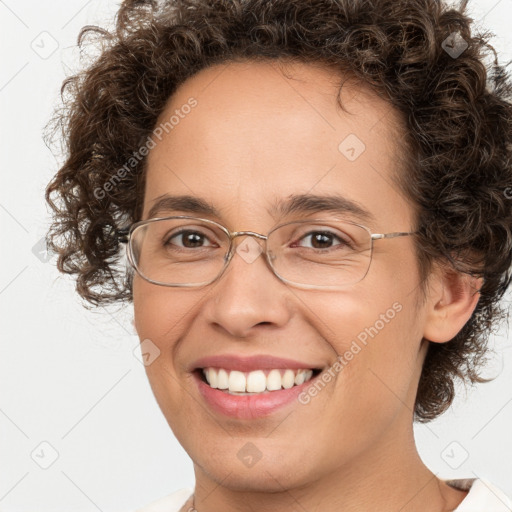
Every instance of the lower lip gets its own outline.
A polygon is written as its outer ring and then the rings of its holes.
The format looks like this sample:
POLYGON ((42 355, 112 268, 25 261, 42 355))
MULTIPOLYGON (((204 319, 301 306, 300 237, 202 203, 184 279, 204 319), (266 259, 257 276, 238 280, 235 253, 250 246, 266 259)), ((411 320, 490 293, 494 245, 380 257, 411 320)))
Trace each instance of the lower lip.
POLYGON ((252 419, 264 417, 269 415, 281 408, 295 401, 298 403, 298 395, 317 378, 315 377, 300 385, 294 386, 292 388, 251 395, 235 395, 216 389, 212 388, 202 380, 200 376, 195 372, 194 374, 198 387, 200 393, 207 403, 213 410, 227 416, 239 419, 252 419))

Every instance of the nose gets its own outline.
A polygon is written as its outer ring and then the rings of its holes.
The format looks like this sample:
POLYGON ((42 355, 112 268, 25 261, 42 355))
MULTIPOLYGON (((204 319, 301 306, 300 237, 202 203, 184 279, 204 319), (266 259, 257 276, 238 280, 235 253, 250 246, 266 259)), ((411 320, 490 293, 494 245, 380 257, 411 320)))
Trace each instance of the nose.
POLYGON ((208 312, 208 321, 219 326, 235 338, 247 338, 256 327, 277 328, 286 325, 292 314, 289 287, 276 277, 267 262, 263 251, 264 242, 251 237, 244 236, 234 240, 234 252, 227 268, 215 284, 210 296, 208 312))

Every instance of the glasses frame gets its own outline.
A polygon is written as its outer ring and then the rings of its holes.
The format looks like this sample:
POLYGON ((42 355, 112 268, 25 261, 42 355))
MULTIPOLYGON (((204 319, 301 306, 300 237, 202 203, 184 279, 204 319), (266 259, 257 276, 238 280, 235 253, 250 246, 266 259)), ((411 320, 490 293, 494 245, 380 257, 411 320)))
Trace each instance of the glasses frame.
POLYGON ((372 233, 368 227, 345 219, 300 219, 279 224, 275 226, 265 235, 251 231, 232 231, 216 221, 192 216, 169 216, 149 219, 136 222, 127 227, 116 230, 119 243, 127 244, 127 255, 129 263, 139 276, 148 282, 159 286, 195 288, 211 284, 219 279, 225 272, 236 250, 233 242, 236 237, 243 236, 252 236, 265 241, 263 253, 268 266, 274 275, 281 281, 301 289, 316 290, 340 290, 360 282, 367 276, 373 257, 373 241, 413 235, 417 232, 406 232, 372 233), (323 285, 309 285, 297 283, 288 280, 277 273, 272 264, 267 248, 267 241, 272 232, 284 226, 295 223, 331 223, 339 221, 359 227, 367 231, 370 237, 370 261, 367 269, 363 276, 357 281, 339 286, 323 285), (230 245, 224 259, 224 265, 218 275, 209 281, 198 283, 167 284, 152 280, 145 276, 136 265, 133 254, 132 236, 135 230, 143 226, 154 222, 172 219, 187 219, 205 222, 217 226, 228 236, 230 245))

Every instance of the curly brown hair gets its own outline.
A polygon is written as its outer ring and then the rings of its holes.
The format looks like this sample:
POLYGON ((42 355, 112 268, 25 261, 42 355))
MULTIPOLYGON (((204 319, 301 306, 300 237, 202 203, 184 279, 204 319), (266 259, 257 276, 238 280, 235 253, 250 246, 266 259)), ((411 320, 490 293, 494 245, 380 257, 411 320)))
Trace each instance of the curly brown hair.
POLYGON ((45 130, 51 144, 60 127, 66 150, 66 160, 46 189, 46 199, 53 211, 53 223, 48 234, 48 248, 58 254, 58 270, 77 277, 77 292, 92 305, 132 301, 132 275, 119 265, 121 252, 118 229, 141 218, 146 158, 136 151, 145 144, 170 96, 188 77, 213 64, 241 60, 275 59, 332 66, 367 83, 403 115, 406 123, 407 165, 398 182, 417 209, 415 244, 422 277, 427 275, 433 261, 447 261, 460 271, 485 278, 475 312, 461 331, 448 343, 430 343, 419 384, 415 407, 415 421, 428 422, 446 410, 454 399, 454 377, 466 382, 484 382, 480 370, 486 358, 489 333, 507 313, 500 301, 510 282, 512 207, 509 195, 512 178, 512 115, 510 79, 488 42, 490 33, 474 35, 464 0, 457 9, 437 0, 174 0, 170 1, 136 0, 124 2, 117 13, 115 26, 109 31, 95 26, 83 27, 77 41, 81 48, 89 36, 101 45, 101 53, 89 66, 64 81, 61 91, 63 103, 45 130), (454 55, 455 42, 463 53, 454 55))

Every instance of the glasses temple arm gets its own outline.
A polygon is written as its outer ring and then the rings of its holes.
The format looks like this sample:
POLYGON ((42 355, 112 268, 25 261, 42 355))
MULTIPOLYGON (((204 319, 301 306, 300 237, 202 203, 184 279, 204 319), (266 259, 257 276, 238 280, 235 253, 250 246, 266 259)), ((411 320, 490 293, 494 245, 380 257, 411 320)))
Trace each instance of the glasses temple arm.
POLYGON ((415 232, 393 232, 395 233, 379 234, 372 234, 371 236, 372 240, 382 239, 387 238, 392 238, 412 235, 417 233, 415 232))

